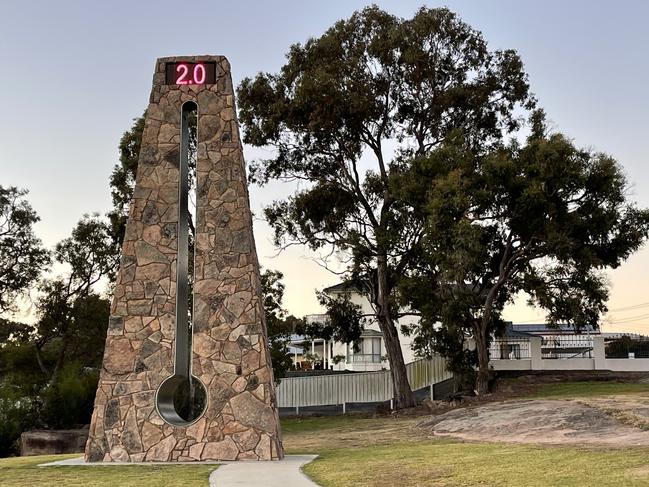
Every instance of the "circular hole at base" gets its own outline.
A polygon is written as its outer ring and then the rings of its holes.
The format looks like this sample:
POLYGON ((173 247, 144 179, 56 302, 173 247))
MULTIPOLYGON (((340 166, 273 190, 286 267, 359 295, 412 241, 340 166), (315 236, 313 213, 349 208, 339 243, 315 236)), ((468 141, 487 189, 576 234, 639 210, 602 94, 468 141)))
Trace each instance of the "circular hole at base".
POLYGON ((156 403, 158 411, 163 419, 170 424, 177 426, 186 426, 198 420, 203 414, 207 405, 207 395, 206 388, 199 379, 192 375, 190 379, 182 376, 172 376, 165 380, 160 386, 157 392, 156 403))

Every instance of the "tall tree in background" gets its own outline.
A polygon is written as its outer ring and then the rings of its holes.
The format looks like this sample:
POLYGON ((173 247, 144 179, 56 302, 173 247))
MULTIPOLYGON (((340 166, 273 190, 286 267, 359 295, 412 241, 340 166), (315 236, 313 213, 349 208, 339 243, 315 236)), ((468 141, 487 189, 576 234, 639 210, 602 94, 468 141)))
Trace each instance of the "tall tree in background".
MULTIPOLYGON (((41 295, 37 303, 39 317, 31 338, 35 344, 37 361, 42 371, 49 379, 50 385, 55 383, 68 353, 73 351, 72 346, 80 337, 94 337, 92 348, 102 349, 108 318, 108 300, 102 298, 93 291, 93 287, 103 278, 111 278, 116 266, 117 252, 115 243, 112 238, 109 225, 98 216, 85 216, 72 231, 72 235, 58 243, 53 254, 57 262, 66 265, 67 273, 54 279, 44 280, 41 285, 41 295), (54 362, 49 367, 43 359, 43 352, 46 347, 55 347, 54 362)), ((85 346, 91 346, 90 342, 85 346)))
POLYGON ((391 180, 417 159, 427 156, 453 129, 461 129, 473 147, 485 149, 519 126, 515 110, 533 105, 522 63, 514 51, 490 51, 482 36, 447 9, 420 9, 412 19, 400 19, 372 6, 334 24, 322 37, 291 46, 286 63, 277 74, 265 73, 243 81, 237 91, 245 143, 274 148, 274 157, 254 164, 250 179, 264 185, 270 180, 305 181, 293 195, 270 206, 264 213, 275 230, 276 244, 281 247, 294 243, 306 244, 314 250, 331 249, 348 255, 347 276, 371 302, 386 345, 398 409, 416 404, 408 382, 396 326, 399 314, 395 297, 396 288, 417 255, 422 235, 421 223, 395 192, 391 180), (396 145, 396 157, 385 146, 396 145))
POLYGON ((599 318, 607 309, 608 290, 603 270, 617 267, 644 242, 649 234, 649 210, 638 209, 627 197, 629 185, 619 164, 610 156, 578 148, 562 134, 547 134, 542 111, 533 116, 532 133, 524 145, 514 142, 483 154, 475 152, 460 134, 449 137, 443 146, 426 158, 417 160, 400 187, 404 197, 423 200, 426 219, 422 261, 417 273, 403 282, 401 295, 408 298, 407 304, 422 312, 417 344, 444 352, 452 338, 461 339, 462 329, 475 339, 478 361, 477 392, 487 393, 489 373, 489 341, 492 334, 505 326, 501 316, 504 305, 511 302, 520 290, 528 293, 532 304, 547 311, 550 324, 567 323, 576 328, 598 325, 599 318))
POLYGON ((114 271, 117 252, 109 224, 106 220, 97 216, 85 216, 74 228, 71 235, 56 246, 53 254, 57 263, 63 266, 62 274, 57 277, 44 279, 39 283, 39 295, 36 302, 37 320, 33 325, 0 320, 0 434, 0 455, 16 452, 17 439, 22 431, 32 428, 69 428, 87 424, 91 414, 103 352, 109 313, 109 300, 97 293, 98 285, 114 271))
POLYGON ((42 271, 49 267, 50 261, 49 252, 42 246, 42 242, 34 234, 33 225, 40 219, 25 198, 27 191, 12 187, 6 187, 0 186, 0 313, 16 310, 14 301, 37 281, 42 271))
POLYGON ((116 243, 120 246, 124 238, 129 207, 132 197, 137 171, 140 148, 144 128, 145 114, 143 116, 135 119, 131 129, 123 134, 119 144, 119 164, 115 165, 109 181, 113 204, 113 208, 108 214, 111 225, 111 232, 116 243))

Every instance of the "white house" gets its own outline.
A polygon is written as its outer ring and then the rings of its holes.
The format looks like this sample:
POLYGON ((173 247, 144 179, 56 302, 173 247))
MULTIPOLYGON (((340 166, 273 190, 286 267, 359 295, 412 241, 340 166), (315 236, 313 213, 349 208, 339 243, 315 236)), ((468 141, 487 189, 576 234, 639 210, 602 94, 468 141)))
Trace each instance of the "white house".
MULTIPOLYGON (((606 347, 607 366, 614 370, 649 370, 649 344, 640 349, 629 350, 629 357, 643 358, 648 364, 638 362, 631 368, 614 359, 607 345, 623 336, 633 339, 633 343, 649 343, 647 337, 626 333, 602 333, 598 330, 587 327, 577 334, 571 326, 563 325, 553 328, 543 324, 509 324, 505 336, 493 339, 490 349, 491 365, 496 369, 509 369, 514 362, 527 363, 534 370, 541 364, 545 364, 545 370, 554 362, 553 368, 572 368, 572 360, 580 367, 593 368, 596 353, 603 354, 606 347)), ((301 363, 311 368, 332 370, 371 371, 390 369, 382 334, 376 319, 368 319, 360 338, 359 349, 355 351, 353 345, 319 339, 312 340, 297 336, 293 337, 291 345, 303 348, 304 354, 299 356, 301 363)), ((322 290, 333 299, 347 293, 351 302, 360 306, 364 313, 370 315, 374 312, 368 299, 347 283, 341 283, 322 290)), ((408 364, 416 360, 412 347, 412 337, 405 336, 401 331, 401 324, 415 324, 417 318, 408 316, 400 319, 397 326, 404 362, 408 364)), ((324 314, 313 314, 306 317, 309 322, 324 322, 328 317, 324 314)), ((295 354, 297 364, 299 354, 295 354)), ((600 359, 599 367, 604 366, 600 359)))
MULTIPOLYGON (((304 347, 306 353, 316 358, 314 367, 334 370, 373 371, 389 369, 389 363, 383 338, 378 324, 375 319, 368 319, 360 338, 359 351, 354 351, 353 345, 319 339, 312 340, 301 337, 294 337, 291 344, 304 347)), ((333 298, 347 294, 351 302, 360 306, 362 311, 368 315, 374 312, 368 299, 346 283, 341 283, 324 289, 325 293, 333 298)), ((412 338, 402 334, 400 325, 417 322, 415 317, 404 317, 399 319, 397 327, 405 364, 415 361, 415 355, 411 348, 412 338)), ((323 314, 313 314, 306 317, 308 322, 324 322, 327 317, 323 314)))

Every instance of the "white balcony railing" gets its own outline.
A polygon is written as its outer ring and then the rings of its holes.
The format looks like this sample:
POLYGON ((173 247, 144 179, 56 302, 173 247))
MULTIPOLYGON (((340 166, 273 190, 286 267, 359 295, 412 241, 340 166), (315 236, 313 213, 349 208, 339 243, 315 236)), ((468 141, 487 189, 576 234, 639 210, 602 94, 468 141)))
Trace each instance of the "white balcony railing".
POLYGON ((380 363, 382 362, 380 354, 353 354, 347 356, 346 363, 380 363))

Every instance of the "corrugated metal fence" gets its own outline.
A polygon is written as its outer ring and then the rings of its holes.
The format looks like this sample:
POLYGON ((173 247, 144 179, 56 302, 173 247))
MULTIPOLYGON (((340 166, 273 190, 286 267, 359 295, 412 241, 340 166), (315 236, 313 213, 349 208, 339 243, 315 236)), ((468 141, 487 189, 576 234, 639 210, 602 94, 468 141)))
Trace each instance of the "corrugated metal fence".
MULTIPOLYGON (((389 370, 383 371, 288 378, 282 379, 276 391, 278 407, 300 407, 333 405, 349 403, 380 402, 391 400, 393 396, 392 381, 389 370)), ((409 382, 414 391, 443 381, 452 378, 452 374, 445 369, 445 360, 439 356, 431 359, 421 359, 406 365, 409 382)))

